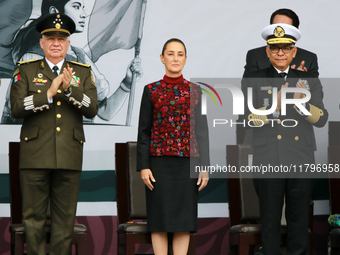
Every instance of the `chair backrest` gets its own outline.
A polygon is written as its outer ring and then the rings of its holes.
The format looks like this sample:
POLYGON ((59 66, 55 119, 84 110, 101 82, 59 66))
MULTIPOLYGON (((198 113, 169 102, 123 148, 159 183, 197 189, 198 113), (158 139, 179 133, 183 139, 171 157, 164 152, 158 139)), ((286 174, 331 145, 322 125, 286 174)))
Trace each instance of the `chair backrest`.
MULTIPOLYGON (((330 213, 333 214, 340 214, 340 202, 339 204, 340 198, 340 172, 331 172, 333 173, 329 173, 329 186, 330 206, 330 213)), ((328 149, 328 163, 330 166, 332 163, 335 169, 336 164, 339 168, 340 162, 340 157, 339 159, 340 151, 340 146, 329 146, 328 149)))
POLYGON ((124 223, 131 220, 142 219, 146 219, 145 185, 141 179, 140 174, 137 170, 136 164, 137 158, 137 142, 128 142, 126 143, 116 143, 115 148, 116 176, 117 200, 117 208, 118 220, 119 224, 124 223))
MULTIPOLYGON (((243 223, 254 223, 260 219, 259 204, 258 198, 255 190, 251 173, 244 173, 234 172, 236 173, 228 174, 228 180, 227 178, 228 185, 230 222, 231 226, 236 225, 243 223)), ((251 164, 252 158, 252 149, 250 145, 244 144, 237 145, 227 145, 227 163, 231 166, 235 166, 238 171, 241 166, 247 166, 251 164)))
POLYGON ((14 224, 18 224, 22 223, 22 199, 20 183, 20 172, 19 168, 20 148, 20 142, 9 142, 9 166, 10 188, 10 207, 11 223, 14 224))
POLYGON ((329 121, 328 126, 329 130, 328 131, 328 164, 333 165, 334 171, 329 173, 329 185, 330 207, 330 214, 340 214, 340 202, 339 204, 340 198, 340 174, 339 170, 340 160, 340 133, 339 135, 340 121, 329 121), (336 166, 338 168, 336 171, 336 166))

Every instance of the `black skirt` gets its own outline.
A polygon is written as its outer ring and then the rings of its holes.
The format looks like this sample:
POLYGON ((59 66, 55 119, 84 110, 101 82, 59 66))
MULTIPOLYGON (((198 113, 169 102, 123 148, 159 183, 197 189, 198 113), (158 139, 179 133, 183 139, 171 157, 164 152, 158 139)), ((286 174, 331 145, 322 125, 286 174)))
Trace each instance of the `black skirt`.
POLYGON ((156 181, 153 185, 154 187, 153 191, 150 191, 146 186, 147 217, 148 227, 148 231, 153 232, 197 232, 197 207, 198 193, 197 178, 190 178, 190 158, 178 157, 171 157, 163 156, 161 157, 150 157, 150 162, 151 170, 156 181))

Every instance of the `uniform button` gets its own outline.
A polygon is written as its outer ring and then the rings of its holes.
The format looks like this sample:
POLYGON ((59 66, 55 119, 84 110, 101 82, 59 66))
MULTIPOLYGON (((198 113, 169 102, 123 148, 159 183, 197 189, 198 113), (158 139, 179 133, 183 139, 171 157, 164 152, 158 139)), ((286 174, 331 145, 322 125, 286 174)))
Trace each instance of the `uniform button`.
POLYGON ((82 106, 78 106, 79 110, 81 107, 82 106))
POLYGON ((60 95, 61 91, 60 88, 59 90, 58 88, 57 93, 59 93, 60 95))
POLYGON ((299 139, 298 135, 297 137, 296 135, 295 140, 298 141, 299 139))
POLYGON ((83 143, 83 141, 80 142, 83 143))
POLYGON ((40 111, 43 111, 43 108, 41 108, 40 111))
POLYGON ((69 97, 69 101, 72 101, 71 97, 70 99, 69 97))
POLYGON ((76 105, 76 102, 74 102, 73 105, 76 105))
POLYGON ((47 106, 46 109, 49 109, 49 106, 47 106))
POLYGON ((278 134, 277 139, 281 140, 279 139, 282 139, 282 137, 283 136, 279 135, 278 134))
POLYGON ((58 132, 62 129, 59 127, 57 127, 56 130, 58 132))
POLYGON ((57 118, 61 118, 61 114, 57 114, 57 118))
POLYGON ((29 140, 28 139, 28 137, 25 137, 25 141, 29 140))
POLYGON ((277 124, 281 124, 281 120, 277 120, 277 124))
POLYGON ((268 90, 268 94, 272 94, 272 90, 268 90))
POLYGON ((58 100, 57 105, 60 106, 61 104, 60 100, 59 102, 58 100))
POLYGON ((41 90, 37 90, 38 93, 41 93, 41 90))

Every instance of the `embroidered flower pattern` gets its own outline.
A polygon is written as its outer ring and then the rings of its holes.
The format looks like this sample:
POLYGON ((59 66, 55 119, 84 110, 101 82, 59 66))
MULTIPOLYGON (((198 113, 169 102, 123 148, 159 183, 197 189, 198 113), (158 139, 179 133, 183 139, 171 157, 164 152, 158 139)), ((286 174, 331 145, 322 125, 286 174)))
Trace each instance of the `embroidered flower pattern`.
POLYGON ((195 122, 195 108, 198 102, 199 92, 198 86, 191 83, 185 80, 180 84, 168 84, 162 80, 148 85, 150 91, 153 108, 153 124, 151 136, 150 156, 178 156, 183 157, 198 156, 197 144, 194 130, 195 122))

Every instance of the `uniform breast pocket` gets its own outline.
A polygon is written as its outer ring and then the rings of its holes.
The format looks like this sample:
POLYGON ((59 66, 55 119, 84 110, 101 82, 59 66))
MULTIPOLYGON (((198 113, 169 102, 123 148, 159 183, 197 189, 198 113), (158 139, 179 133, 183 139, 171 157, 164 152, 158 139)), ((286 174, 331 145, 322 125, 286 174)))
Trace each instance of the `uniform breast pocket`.
MULTIPOLYGON (((73 89, 76 89, 82 92, 84 92, 84 86, 83 88, 82 84, 74 83, 76 82, 71 82, 71 84, 73 87, 73 89)), ((74 77, 73 78, 74 80, 74 77)))
POLYGON ((306 137, 306 145, 309 146, 314 147, 315 145, 315 141, 314 137, 306 137))
POLYGON ((20 139, 25 141, 27 142, 38 137, 39 133, 39 126, 23 126, 21 129, 20 139))
POLYGON ((253 137, 252 146, 253 147, 258 147, 267 145, 267 141, 266 137, 253 137))
POLYGON ((272 88, 266 88, 266 90, 261 90, 261 91, 257 100, 258 106, 258 108, 266 107, 270 107, 272 105, 273 99, 272 101, 273 95, 273 93, 272 88))
POLYGON ((84 141, 85 143, 85 137, 83 129, 78 127, 74 127, 74 139, 78 141, 78 142, 82 144, 84 141))
POLYGON ((44 93, 46 94, 47 92, 48 87, 44 84, 35 83, 34 85, 30 85, 29 90, 29 95, 32 95, 44 93))

